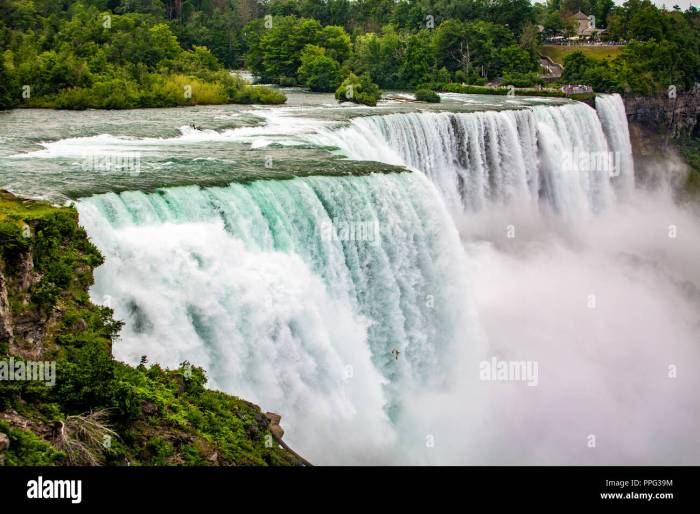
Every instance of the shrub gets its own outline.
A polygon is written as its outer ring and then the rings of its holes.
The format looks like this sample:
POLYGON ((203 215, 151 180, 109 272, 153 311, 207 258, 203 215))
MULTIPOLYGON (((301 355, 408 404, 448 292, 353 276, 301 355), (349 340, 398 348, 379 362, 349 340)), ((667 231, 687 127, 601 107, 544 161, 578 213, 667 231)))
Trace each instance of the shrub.
POLYGON ((233 91, 229 97, 230 102, 242 104, 283 104, 286 100, 286 96, 281 92, 272 88, 264 86, 258 86, 246 85, 243 88, 233 91))
POLYGON ((27 240, 23 237, 21 228, 18 224, 10 221, 0 222, 0 248, 2 252, 1 256, 4 261, 13 261, 28 248, 27 240))
POLYGON ((382 93, 378 85, 372 82, 369 74, 364 74, 359 78, 354 74, 351 73, 341 84, 336 91, 335 96, 339 102, 347 101, 370 106, 375 106, 382 93))
POLYGON ((506 95, 508 92, 508 88, 500 87, 495 88, 486 86, 467 85, 456 83, 431 83, 429 84, 423 84, 418 86, 418 89, 427 89, 448 92, 466 94, 479 94, 502 95, 506 95))
POLYGON ((415 98, 419 101, 433 103, 439 103, 441 100, 439 95, 433 91, 428 89, 418 89, 415 93, 415 98))
POLYGON ((0 432, 6 433, 9 437, 10 441, 10 447, 4 452, 5 458, 4 465, 15 466, 46 466, 50 465, 61 464, 65 455, 30 431, 14 427, 3 421, 0 421, 0 432))
POLYGON ((533 72, 529 73, 505 73, 503 77, 503 83, 517 87, 530 87, 537 84, 541 82, 538 77, 537 73, 533 72))
POLYGON ((278 82, 280 86, 285 87, 293 87, 298 85, 296 78, 292 77, 285 76, 281 76, 277 82, 278 82))

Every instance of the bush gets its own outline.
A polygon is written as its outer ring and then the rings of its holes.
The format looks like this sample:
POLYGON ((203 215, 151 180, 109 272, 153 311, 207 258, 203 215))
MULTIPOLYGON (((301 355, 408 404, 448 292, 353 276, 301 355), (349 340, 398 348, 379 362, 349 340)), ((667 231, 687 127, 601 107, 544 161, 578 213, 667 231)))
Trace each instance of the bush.
POLYGON ((297 79, 293 77, 283 76, 279 78, 278 82, 280 86, 285 87, 294 87, 298 85, 297 79))
POLYGON ((467 85, 456 83, 431 83, 429 84, 423 84, 418 87, 420 89, 425 89, 448 92, 466 94, 506 95, 508 92, 508 88, 502 87, 491 87, 485 86, 467 85))
POLYGON ((253 98, 256 98, 254 103, 267 104, 282 104, 286 102, 287 98, 281 91, 270 87, 262 86, 247 86, 247 89, 254 91, 253 98))
MULTIPOLYGON (((419 89, 430 89, 454 93, 469 94, 500 95, 507 95, 509 91, 509 87, 494 87, 467 85, 452 83, 432 83, 419 86, 419 89)), ((561 91, 555 90, 521 89, 517 89, 513 92, 518 96, 531 96, 554 97, 566 97, 567 95, 561 91)), ((581 93, 579 94, 570 95, 570 98, 577 100, 589 100, 595 96, 595 93, 581 93)))
POLYGON ((269 87, 248 85, 231 93, 229 98, 231 103, 246 104, 283 104, 286 100, 286 96, 281 92, 275 89, 269 87))
POLYGON ((439 82, 451 82, 451 76, 449 70, 443 66, 437 73, 436 76, 436 80, 439 82))
POLYGON ((433 91, 428 89, 418 89, 415 93, 415 98, 419 101, 433 103, 439 103, 441 100, 439 95, 433 91))
POLYGON ((336 91, 335 96, 339 102, 348 101, 374 107, 381 96, 382 93, 378 85, 374 84, 368 74, 364 74, 359 78, 354 74, 351 73, 341 84, 336 91))
POLYGON ((541 82, 538 77, 537 73, 532 72, 530 73, 505 73, 503 77, 503 83, 509 85, 516 87, 530 87, 537 84, 541 82))
POLYGON ((10 440, 10 447, 4 452, 5 458, 5 465, 14 466, 45 466, 61 464, 65 455, 30 431, 14 427, 3 421, 0 421, 0 432, 7 434, 10 440))
POLYGON ((13 261, 28 248, 27 240, 23 237, 21 228, 18 224, 8 221, 0 222, 0 248, 2 252, 0 255, 4 261, 13 261))
POLYGON ((457 70, 455 73, 455 82, 467 84, 478 85, 483 85, 487 83, 487 78, 479 74, 475 68, 472 68, 468 74, 461 70, 457 70))

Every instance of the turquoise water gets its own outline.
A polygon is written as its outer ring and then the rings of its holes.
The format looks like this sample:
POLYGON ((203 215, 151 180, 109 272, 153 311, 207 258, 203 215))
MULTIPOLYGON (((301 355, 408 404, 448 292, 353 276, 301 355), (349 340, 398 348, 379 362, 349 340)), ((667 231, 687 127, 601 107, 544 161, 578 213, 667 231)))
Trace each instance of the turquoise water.
POLYGON ((77 203, 81 222, 106 258, 90 294, 95 302, 110 306, 125 325, 113 351, 118 358, 136 364, 145 353, 151 362, 177 367, 184 359, 207 369, 210 387, 236 394, 282 415, 286 442, 317 464, 445 464, 698 463, 696 434, 687 428, 696 424, 698 379, 686 373, 670 384, 664 372, 668 362, 700 367, 697 339, 699 285, 697 217, 673 204, 669 197, 637 189, 624 109, 618 96, 598 98, 597 109, 564 100, 445 95, 441 105, 383 101, 377 109, 337 105, 331 96, 290 91, 288 106, 224 106, 108 112, 14 111, 0 114, 0 186, 25 195, 77 203), (494 358, 536 361, 540 375, 535 386, 481 380, 479 365, 494 358), (620 167, 614 175, 568 169, 565 155, 570 149, 617 154, 620 167), (582 441, 593 430, 607 451, 592 453, 582 441), (684 236, 672 241, 666 236, 669 222, 684 236), (586 307, 593 294, 597 309, 586 307), (659 419, 675 420, 659 427, 659 419))
POLYGON ((454 95, 438 105, 383 102, 375 109, 352 105, 339 106, 331 95, 303 93, 287 90, 289 100, 285 106, 207 106, 165 109, 144 109, 125 111, 55 111, 30 109, 0 112, 0 187, 28 196, 47 198, 59 203, 101 192, 133 190, 154 190, 160 187, 187 185, 223 185, 236 181, 322 174, 361 174, 392 171, 391 166, 374 162, 359 163, 335 158, 326 146, 309 143, 307 136, 320 130, 344 125, 353 118, 374 114, 435 110, 470 111, 488 109, 521 108, 542 102, 561 103, 560 99, 546 100, 509 99, 476 95, 454 95), (106 156, 113 159, 138 159, 138 170, 125 166, 110 169, 106 166, 90 166, 106 156))

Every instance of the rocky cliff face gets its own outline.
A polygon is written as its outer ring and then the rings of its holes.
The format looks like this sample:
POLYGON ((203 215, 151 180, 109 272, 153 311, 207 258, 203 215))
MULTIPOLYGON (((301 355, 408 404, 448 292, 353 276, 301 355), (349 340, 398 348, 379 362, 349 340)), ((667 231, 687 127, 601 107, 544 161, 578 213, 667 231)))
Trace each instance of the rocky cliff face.
POLYGON ((0 464, 13 465, 305 465, 304 461, 282 443, 278 415, 265 415, 258 406, 244 400, 205 388, 205 371, 186 362, 177 370, 165 370, 156 365, 147 366, 145 356, 140 366, 132 367, 113 359, 111 349, 122 324, 113 319, 111 309, 92 304, 87 291, 93 280, 93 269, 102 263, 102 257, 79 224, 75 209, 57 208, 40 202, 24 201, 0 190, 0 464), (53 384, 13 372, 40 362, 55 367, 53 384))
POLYGON ((623 96, 628 121, 638 183, 652 185, 657 185, 662 182, 671 184, 678 193, 695 195, 700 181, 698 162, 697 142, 700 135, 698 120, 700 113, 700 87, 696 87, 688 91, 668 91, 655 96, 623 96))
POLYGON ((646 96, 624 96, 625 109, 629 121, 640 125, 649 130, 666 135, 667 134, 672 138, 686 137, 694 134, 697 129, 700 110, 700 88, 696 88, 692 91, 684 92, 679 90, 673 98, 668 93, 652 97, 646 96))
MULTIPOLYGON (((62 312, 60 302, 50 305, 42 302, 39 290, 48 283, 43 282, 45 273, 34 267, 35 254, 34 245, 37 229, 40 229, 42 221, 38 219, 17 220, 0 218, 4 222, 0 226, 0 245, 6 244, 13 239, 18 250, 7 252, 5 246, 0 263, 0 342, 5 345, 9 354, 25 359, 40 360, 49 349, 51 336, 49 329, 55 326, 58 318, 62 312), (14 234, 12 228, 15 223, 18 230, 14 234)), ((91 282, 91 277, 85 277, 85 270, 75 269, 75 281, 86 280, 91 282)), ((1 193, 5 206, 11 198, 5 192, 1 193)))

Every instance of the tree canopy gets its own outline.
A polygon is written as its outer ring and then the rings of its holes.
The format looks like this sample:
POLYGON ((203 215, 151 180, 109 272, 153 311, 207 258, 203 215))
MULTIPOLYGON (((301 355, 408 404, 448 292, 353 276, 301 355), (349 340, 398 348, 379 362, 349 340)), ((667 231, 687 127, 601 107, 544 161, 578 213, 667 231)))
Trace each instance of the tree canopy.
POLYGON ((674 86, 692 88, 700 75, 700 17, 697 8, 661 10, 648 0, 630 0, 618 7, 610 0, 555 0, 534 4, 527 0, 64 0, 4 0, 0 5, 0 107, 23 105, 55 107, 127 107, 183 105, 237 101, 256 102, 284 102, 281 92, 249 85, 228 73, 227 69, 248 68, 264 82, 304 86, 314 91, 332 91, 352 73, 387 89, 413 89, 429 83, 482 85, 488 83, 530 86, 540 81, 539 49, 543 39, 556 34, 574 34, 576 25, 572 16, 580 10, 593 16, 607 38, 627 43, 616 58, 600 62, 582 56, 568 57, 563 82, 588 83, 600 91, 650 93, 674 86))

